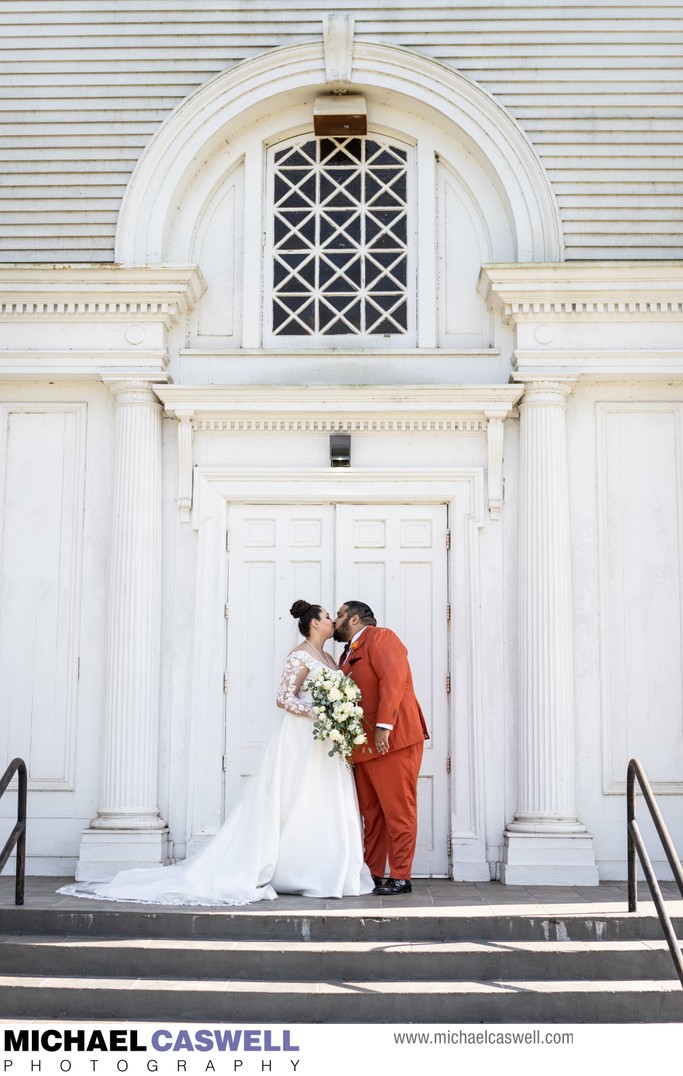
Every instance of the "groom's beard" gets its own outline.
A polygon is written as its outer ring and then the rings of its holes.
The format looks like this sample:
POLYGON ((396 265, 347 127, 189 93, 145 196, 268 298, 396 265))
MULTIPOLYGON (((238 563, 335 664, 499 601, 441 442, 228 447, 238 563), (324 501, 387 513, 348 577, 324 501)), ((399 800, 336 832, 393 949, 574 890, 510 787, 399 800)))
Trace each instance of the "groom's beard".
POLYGON ((344 643, 348 640, 335 629, 333 636, 334 641, 344 643))

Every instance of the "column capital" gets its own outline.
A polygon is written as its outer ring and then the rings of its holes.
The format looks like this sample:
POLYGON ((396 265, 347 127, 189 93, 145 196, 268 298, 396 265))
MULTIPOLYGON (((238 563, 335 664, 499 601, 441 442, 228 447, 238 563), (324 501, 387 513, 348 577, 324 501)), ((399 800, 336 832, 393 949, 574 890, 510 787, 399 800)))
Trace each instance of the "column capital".
POLYGON ((518 382, 524 385, 524 394, 518 403, 520 408, 532 406, 554 406, 565 407, 567 399, 573 391, 577 379, 573 378, 554 379, 542 378, 520 378, 518 382))
POLYGON ((103 378, 103 383, 107 386, 115 401, 115 405, 130 404, 152 404, 160 406, 160 402, 154 390, 154 382, 142 379, 120 378, 103 378))

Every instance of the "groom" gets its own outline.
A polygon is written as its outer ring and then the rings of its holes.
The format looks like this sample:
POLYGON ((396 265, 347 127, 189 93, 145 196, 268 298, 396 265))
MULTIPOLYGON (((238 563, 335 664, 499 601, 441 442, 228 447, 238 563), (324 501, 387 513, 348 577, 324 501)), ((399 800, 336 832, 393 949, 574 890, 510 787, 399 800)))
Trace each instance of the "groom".
POLYGON ((365 859, 373 876, 376 895, 398 895, 411 892, 411 871, 417 837, 417 782, 425 741, 429 737, 422 712, 415 696, 406 648, 391 629, 377 627, 372 610, 362 601, 347 601, 340 607, 335 622, 334 640, 347 643, 339 661, 341 669, 354 680, 360 689, 368 742, 365 751, 357 748, 351 757, 365 833, 365 859), (384 879, 387 856, 391 875, 384 879))

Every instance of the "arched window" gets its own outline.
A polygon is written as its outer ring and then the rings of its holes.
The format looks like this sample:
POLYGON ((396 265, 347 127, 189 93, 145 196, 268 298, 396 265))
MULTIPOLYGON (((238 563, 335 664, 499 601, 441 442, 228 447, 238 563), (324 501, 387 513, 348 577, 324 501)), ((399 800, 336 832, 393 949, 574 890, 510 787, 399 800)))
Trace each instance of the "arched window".
MULTIPOLYGON (((126 265, 199 264, 206 288, 189 315, 184 349, 203 360, 207 354, 271 352, 277 357, 320 351, 383 351, 411 358, 412 351, 436 362, 449 352, 493 351, 495 319, 477 288, 481 266, 493 262, 562 261, 561 218, 545 167, 516 121, 481 88, 458 73, 410 51, 357 40, 353 56, 354 91, 365 94, 372 129, 366 139, 355 142, 357 154, 345 167, 356 176, 346 191, 339 166, 338 208, 328 204, 316 184, 332 167, 324 164, 324 143, 315 141, 310 127, 315 101, 328 77, 319 41, 275 49, 233 66, 200 87, 168 117, 141 156, 123 200, 117 227, 115 260, 126 265), (398 174, 405 168, 405 233, 393 222, 382 239, 395 245, 374 262, 361 221, 383 224, 382 213, 400 209, 389 181, 370 172, 368 149, 376 146, 390 150, 398 174), (298 216, 333 222, 335 250, 297 224, 294 204, 275 204, 275 173, 284 185, 277 198, 300 198, 298 216), (380 178, 386 203, 364 204, 354 187, 355 178, 380 178), (287 154, 296 148, 304 152, 299 185, 287 154), (287 176, 299 190, 284 190, 287 176)), ((328 138, 326 145, 335 153, 340 143, 328 138)))
POLYGON ((410 241, 411 162, 410 149, 377 135, 366 137, 330 138, 302 137, 285 145, 272 146, 269 156, 270 228, 266 283, 270 280, 269 333, 273 343, 281 346, 287 338, 333 346, 338 337, 371 344, 387 338, 404 345, 414 326, 414 288, 411 281, 413 256, 410 241))
POLYGON ((165 260, 172 264, 198 263, 207 287, 191 314, 186 338, 188 350, 267 352, 280 357, 319 352, 419 353, 490 349, 493 343, 492 315, 476 288, 482 263, 516 260, 515 238, 505 203, 473 147, 461 145, 438 126, 378 101, 371 107, 374 127, 366 137, 315 138, 310 128, 311 103, 245 123, 230 139, 226 138, 193 174, 162 237, 165 260))

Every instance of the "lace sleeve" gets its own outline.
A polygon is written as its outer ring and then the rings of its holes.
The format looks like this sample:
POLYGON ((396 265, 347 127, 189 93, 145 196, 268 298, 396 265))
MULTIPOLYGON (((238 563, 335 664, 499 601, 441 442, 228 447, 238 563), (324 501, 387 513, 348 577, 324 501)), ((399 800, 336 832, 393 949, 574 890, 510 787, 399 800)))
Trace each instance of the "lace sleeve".
POLYGON ((304 661, 297 654, 290 654, 286 661, 277 694, 277 703, 289 712, 303 717, 314 717, 310 704, 301 699, 298 694, 309 670, 304 661))

